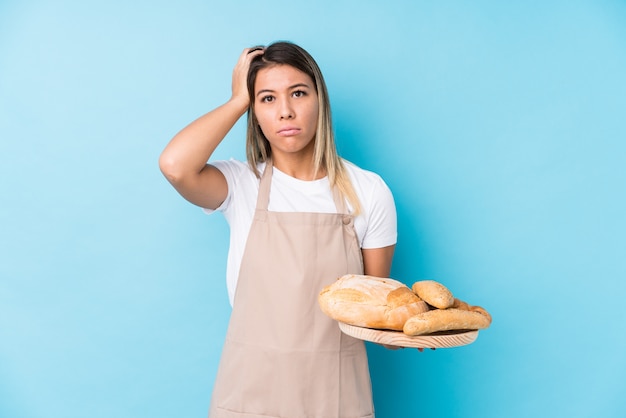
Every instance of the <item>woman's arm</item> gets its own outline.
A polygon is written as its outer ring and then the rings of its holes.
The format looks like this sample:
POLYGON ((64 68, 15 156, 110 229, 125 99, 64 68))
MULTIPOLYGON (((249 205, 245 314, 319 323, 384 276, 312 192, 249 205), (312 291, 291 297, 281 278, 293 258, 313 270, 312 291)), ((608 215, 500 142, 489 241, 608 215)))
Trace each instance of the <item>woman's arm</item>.
POLYGON ((262 54, 264 50, 257 50, 245 49, 241 55, 234 69, 232 79, 232 96, 228 102, 197 119, 182 130, 171 140, 162 153, 159 160, 159 165, 162 172, 168 180, 183 197, 192 203, 205 208, 216 209, 225 199, 228 192, 226 179, 218 169, 207 163, 214 151, 237 121, 247 110, 249 103, 247 87, 246 83, 248 70, 251 60, 256 56, 262 54))
POLYGON ((395 249, 395 245, 385 247, 372 249, 362 249, 364 268, 364 275, 386 278, 390 277, 392 261, 395 249))
MULTIPOLYGON (((364 268, 364 274, 377 277, 388 278, 390 274, 391 267, 393 256, 395 249, 395 245, 373 249, 362 249, 364 268)), ((390 345, 382 344, 382 346, 388 349, 395 350, 402 348, 400 347, 390 345)))

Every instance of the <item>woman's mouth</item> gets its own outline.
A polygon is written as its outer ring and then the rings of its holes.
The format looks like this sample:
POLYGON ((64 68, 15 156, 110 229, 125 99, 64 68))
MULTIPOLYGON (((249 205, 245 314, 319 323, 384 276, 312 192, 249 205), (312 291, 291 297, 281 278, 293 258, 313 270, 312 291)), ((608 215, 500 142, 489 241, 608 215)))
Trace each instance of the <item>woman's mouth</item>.
POLYGON ((280 136, 285 136, 283 137, 298 135, 296 134, 300 133, 300 129, 296 127, 286 127, 281 129, 276 133, 280 136))

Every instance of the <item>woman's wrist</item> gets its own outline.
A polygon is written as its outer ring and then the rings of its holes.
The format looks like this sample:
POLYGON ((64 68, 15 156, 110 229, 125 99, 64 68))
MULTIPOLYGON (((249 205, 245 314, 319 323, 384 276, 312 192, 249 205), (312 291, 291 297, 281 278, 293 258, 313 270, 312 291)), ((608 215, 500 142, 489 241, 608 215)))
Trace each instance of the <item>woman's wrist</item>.
POLYGON ((235 109, 237 110, 239 115, 243 115, 248 109, 249 105, 249 99, 246 97, 232 96, 227 103, 227 104, 231 106, 235 109))

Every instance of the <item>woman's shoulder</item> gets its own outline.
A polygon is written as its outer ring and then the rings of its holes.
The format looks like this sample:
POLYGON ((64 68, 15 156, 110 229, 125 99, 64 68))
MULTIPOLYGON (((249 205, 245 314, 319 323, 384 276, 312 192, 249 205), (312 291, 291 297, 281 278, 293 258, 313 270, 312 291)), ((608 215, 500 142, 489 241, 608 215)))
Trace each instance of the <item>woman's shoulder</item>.
POLYGON ((342 160, 345 168, 351 180, 354 184, 355 187, 360 187, 367 188, 379 184, 387 186, 386 185, 383 179, 379 174, 369 170, 362 168, 351 162, 347 160, 343 159, 342 160))
MULTIPOLYGON (((256 175, 247 162, 231 158, 232 159, 214 161, 209 163, 219 169, 225 176, 229 180, 234 180, 242 177, 252 177, 256 178, 256 175)), ((257 164, 257 171, 262 172, 265 166, 265 162, 257 164)))
MULTIPOLYGON (((227 160, 216 160, 209 163, 220 170, 224 176, 228 185, 228 193, 226 199, 218 209, 224 213, 229 221, 234 217, 233 213, 237 213, 243 208, 244 212, 250 208, 254 209, 254 207, 259 186, 259 179, 246 161, 243 161, 232 158, 227 160)), ((257 169, 261 174, 265 167, 265 163, 261 163, 257 165, 257 169)))

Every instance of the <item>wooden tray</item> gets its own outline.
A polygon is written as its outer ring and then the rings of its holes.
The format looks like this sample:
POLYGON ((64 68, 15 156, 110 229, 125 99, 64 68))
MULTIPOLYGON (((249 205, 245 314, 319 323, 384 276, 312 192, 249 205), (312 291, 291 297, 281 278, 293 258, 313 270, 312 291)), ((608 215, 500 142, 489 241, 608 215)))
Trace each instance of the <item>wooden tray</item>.
POLYGON ((469 330, 449 331, 417 336, 409 336, 400 331, 381 330, 359 327, 340 322, 338 322, 340 328, 342 332, 355 338, 376 343, 381 344, 403 347, 422 348, 451 348, 470 344, 476 340, 478 336, 478 330, 469 330))

